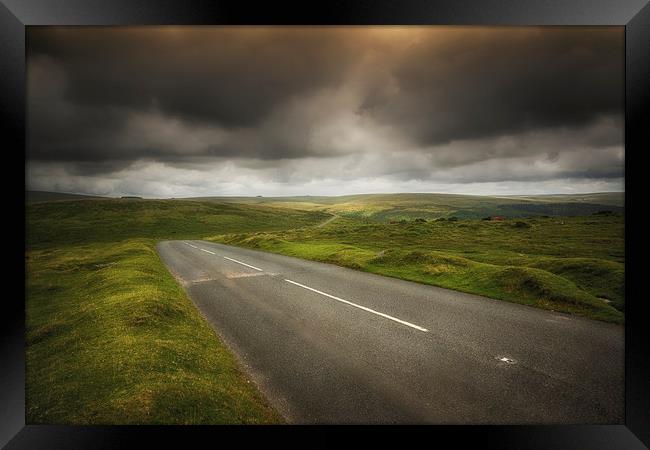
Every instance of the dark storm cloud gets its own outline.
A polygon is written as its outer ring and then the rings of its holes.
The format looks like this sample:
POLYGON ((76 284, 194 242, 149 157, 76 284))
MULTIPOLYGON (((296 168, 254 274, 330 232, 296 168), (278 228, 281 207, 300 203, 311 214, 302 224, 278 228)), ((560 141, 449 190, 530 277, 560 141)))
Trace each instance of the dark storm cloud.
POLYGON ((250 29, 201 27, 178 28, 174 27, 147 27, 120 29, 106 28, 45 28, 30 29, 28 45, 31 56, 46 55, 59 62, 69 78, 63 95, 66 99, 77 104, 145 109, 154 106, 171 115, 219 123, 228 126, 254 126, 269 113, 273 106, 289 98, 329 84, 341 82, 354 54, 346 34, 325 30, 315 33, 310 31, 255 28, 250 29))
MULTIPOLYGON (((149 169, 151 186, 175 179, 188 193, 212 184, 214 172, 237 181, 226 189, 228 193, 251 183, 279 183, 283 186, 309 186, 326 181, 332 185, 363 179, 385 186, 393 181, 430 183, 530 182, 563 178, 604 180, 622 177, 623 28, 583 27, 568 28, 400 27, 359 28, 347 27, 140 27, 124 28, 36 27, 28 29, 28 159, 34 163, 31 178, 58 177, 53 186, 97 186, 96 192, 111 192, 119 175, 149 169), (206 172, 189 180, 188 173, 206 172)), ((128 182, 128 193, 137 192, 137 179, 128 182)))
POLYGON ((348 32, 322 29, 318 32, 299 29, 285 30, 257 28, 204 28, 148 27, 123 29, 42 27, 29 29, 29 151, 31 157, 43 160, 88 160, 159 158, 172 161, 196 155, 196 149, 188 151, 182 141, 188 136, 179 136, 175 148, 167 148, 155 139, 147 142, 148 135, 156 130, 129 129, 132 116, 148 114, 161 120, 158 127, 151 123, 149 128, 162 128, 173 122, 182 122, 182 130, 189 135, 208 129, 227 130, 231 136, 203 143, 200 153, 209 156, 250 156, 265 159, 297 157, 308 151, 308 126, 302 117, 286 117, 292 122, 283 121, 281 105, 328 87, 344 84, 348 70, 359 55, 358 41, 351 39, 348 32))
MULTIPOLYGON (((391 96, 380 92, 368 97, 362 110, 388 123, 399 124, 413 133, 424 144, 440 143, 458 139, 473 139, 549 127, 576 127, 588 124, 600 116, 621 115, 623 103, 623 34, 621 29, 547 28, 491 29, 477 28, 452 29, 437 38, 420 40, 399 56, 392 73, 400 89, 391 96)), ((619 136, 601 136, 608 145, 619 136)))

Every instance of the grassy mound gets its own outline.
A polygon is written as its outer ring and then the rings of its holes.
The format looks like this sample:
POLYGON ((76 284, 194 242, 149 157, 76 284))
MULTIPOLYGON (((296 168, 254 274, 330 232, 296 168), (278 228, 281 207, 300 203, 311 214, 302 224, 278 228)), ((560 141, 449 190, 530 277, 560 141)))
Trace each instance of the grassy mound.
POLYGON ((508 220, 500 222, 477 220, 381 223, 351 219, 347 216, 321 228, 306 227, 278 232, 266 232, 217 235, 208 239, 228 244, 249 247, 343 266, 408 280, 420 282, 542 308, 565 312, 622 324, 624 307, 623 224, 622 217, 534 218, 525 222, 508 220))
POLYGON ((28 423, 93 424, 154 424, 273 423, 281 420, 239 369, 235 360, 161 262, 150 239, 134 239, 115 244, 94 244, 58 249, 30 251, 28 257, 27 347, 26 417, 28 423))
POLYGON ((572 258, 560 259, 556 258, 540 261, 533 266, 561 276, 570 280, 582 289, 594 296, 609 301, 617 310, 624 311, 624 264, 616 262, 590 258, 572 258))
POLYGON ((517 266, 505 266, 476 262, 468 259, 439 252, 404 251, 391 251, 371 260, 367 268, 373 272, 440 286, 508 301, 585 316, 610 322, 621 323, 623 318, 621 312, 582 289, 568 279, 541 269, 517 266))

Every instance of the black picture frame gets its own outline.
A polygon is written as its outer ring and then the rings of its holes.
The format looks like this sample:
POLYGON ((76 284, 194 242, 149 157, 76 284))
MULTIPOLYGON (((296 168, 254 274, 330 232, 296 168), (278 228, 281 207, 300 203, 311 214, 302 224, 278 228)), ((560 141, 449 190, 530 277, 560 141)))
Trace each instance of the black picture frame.
POLYGON ((296 3, 208 0, 0 0, 0 122, 5 128, 2 138, 3 156, 8 157, 3 184, 6 201, 13 210, 5 236, 9 261, 4 273, 6 284, 18 285, 15 295, 6 294, 2 300, 2 351, 0 357, 0 444, 10 448, 124 448, 146 443, 147 447, 187 445, 191 439, 201 438, 225 446, 224 436, 237 439, 238 447, 245 447, 253 439, 278 439, 285 445, 295 438, 301 446, 310 447, 345 445, 349 432, 364 433, 364 438, 387 444, 417 440, 428 447, 446 440, 455 446, 467 444, 489 448, 512 449, 536 448, 633 449, 650 447, 650 340, 643 296, 644 258, 647 241, 643 213, 644 175, 643 154, 650 142, 650 117, 648 103, 650 96, 650 59, 647 45, 650 40, 650 6, 647 0, 401 0, 315 1, 296 3), (259 426, 255 427, 211 426, 61 426, 25 425, 24 285, 15 282, 25 275, 25 199, 17 193, 16 183, 25 182, 24 172, 10 169, 25 161, 25 27, 33 25, 150 25, 154 24, 333 25, 411 24, 416 25, 456 24, 461 25, 619 25, 625 27, 625 204, 626 246, 625 404, 625 424, 594 426, 409 426, 383 427, 259 426), (7 177, 13 171, 18 177, 7 177))

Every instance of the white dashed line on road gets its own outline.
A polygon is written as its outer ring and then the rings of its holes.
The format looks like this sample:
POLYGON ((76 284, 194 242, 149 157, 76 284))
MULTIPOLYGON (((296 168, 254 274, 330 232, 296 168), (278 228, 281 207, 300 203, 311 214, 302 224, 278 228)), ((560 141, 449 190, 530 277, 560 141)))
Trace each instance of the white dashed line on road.
POLYGON ((374 310, 337 297, 315 289, 301 284, 291 280, 286 279, 284 280, 288 282, 303 288, 344 303, 363 310, 388 319, 410 327, 424 332, 428 332, 427 329, 411 323, 383 313, 374 310))
POLYGON ((245 263, 228 257, 224 256, 224 258, 236 263, 243 265, 258 271, 262 271, 262 269, 256 267, 245 263))
MULTIPOLYGON (((429 332, 426 328, 414 324, 389 315, 343 299, 296 282, 285 278, 285 281, 308 290, 315 292, 319 294, 346 304, 382 317, 423 332, 429 332)), ((254 266, 232 258, 223 255, 223 258, 236 263, 261 272, 264 270, 254 266)), ((214 255, 215 253, 205 249, 199 248, 202 251, 214 255)), ((188 243, 187 244, 193 247, 195 247, 188 243)))

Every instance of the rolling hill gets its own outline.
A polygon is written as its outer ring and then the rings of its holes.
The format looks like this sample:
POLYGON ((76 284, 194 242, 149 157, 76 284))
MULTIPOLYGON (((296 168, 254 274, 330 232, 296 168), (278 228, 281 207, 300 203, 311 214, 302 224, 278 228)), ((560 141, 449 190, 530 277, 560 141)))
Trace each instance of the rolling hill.
POLYGON ((434 219, 454 217, 471 219, 489 216, 522 217, 545 216, 578 216, 591 215, 599 211, 624 212, 624 192, 612 192, 574 195, 502 196, 483 196, 427 193, 389 194, 366 194, 329 197, 323 196, 271 197, 207 197, 195 198, 191 200, 226 202, 245 204, 255 204, 295 209, 326 212, 352 218, 365 218, 383 222, 394 220, 434 219))
POLYGON ((78 194, 64 193, 60 192, 40 191, 31 191, 27 190, 26 193, 26 199, 27 203, 33 203, 57 201, 76 200, 95 199, 108 198, 106 197, 96 196, 92 195, 78 194))

